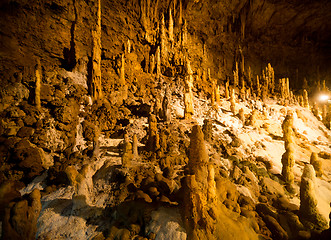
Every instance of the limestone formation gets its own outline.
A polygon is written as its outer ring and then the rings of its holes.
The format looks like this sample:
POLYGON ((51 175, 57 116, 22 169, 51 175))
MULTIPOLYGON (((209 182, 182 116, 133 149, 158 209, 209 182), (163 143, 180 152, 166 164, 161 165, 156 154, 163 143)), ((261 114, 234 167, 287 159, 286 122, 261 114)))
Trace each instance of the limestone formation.
POLYGON ((314 167, 308 163, 304 168, 303 173, 301 177, 300 192, 300 203, 299 216, 301 221, 304 225, 310 229, 322 230, 327 228, 328 225, 326 220, 324 218, 319 212, 317 208, 317 201, 315 189, 315 184, 316 180, 314 167))
POLYGON ((318 156, 319 155, 315 152, 312 152, 310 159, 310 163, 314 168, 317 177, 322 177, 323 172, 322 167, 322 163, 318 156))
POLYGON ((92 99, 95 100, 102 98, 103 96, 101 81, 101 52, 102 48, 101 43, 101 0, 98 0, 96 25, 92 31, 92 59, 91 90, 92 99))
POLYGON ((41 87, 42 72, 41 66, 39 58, 35 67, 35 104, 38 109, 42 108, 41 107, 40 95, 41 87))

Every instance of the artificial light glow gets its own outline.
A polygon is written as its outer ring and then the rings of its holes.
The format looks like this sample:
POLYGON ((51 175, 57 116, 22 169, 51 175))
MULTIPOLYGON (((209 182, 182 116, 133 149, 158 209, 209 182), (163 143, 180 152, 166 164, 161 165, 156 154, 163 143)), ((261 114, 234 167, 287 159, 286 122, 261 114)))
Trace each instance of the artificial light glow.
POLYGON ((325 94, 323 94, 319 96, 319 101, 323 102, 329 100, 329 96, 325 94))

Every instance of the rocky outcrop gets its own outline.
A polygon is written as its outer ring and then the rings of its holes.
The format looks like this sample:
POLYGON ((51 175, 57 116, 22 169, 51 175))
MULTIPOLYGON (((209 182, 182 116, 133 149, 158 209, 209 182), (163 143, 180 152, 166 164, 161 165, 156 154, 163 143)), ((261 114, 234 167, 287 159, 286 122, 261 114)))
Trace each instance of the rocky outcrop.
POLYGON ((324 218, 319 212, 317 208, 317 200, 316 196, 315 187, 316 180, 314 167, 310 164, 306 164, 301 178, 300 191, 300 208, 299 213, 300 219, 307 228, 312 229, 318 230, 322 230, 327 228, 327 222, 324 218))

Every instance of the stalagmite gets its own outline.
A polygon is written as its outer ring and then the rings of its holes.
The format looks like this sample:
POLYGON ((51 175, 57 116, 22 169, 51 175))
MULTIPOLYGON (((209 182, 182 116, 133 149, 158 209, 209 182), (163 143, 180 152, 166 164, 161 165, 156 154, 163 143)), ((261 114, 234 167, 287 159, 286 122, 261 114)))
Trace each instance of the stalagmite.
POLYGON ((266 69, 266 77, 268 80, 270 92, 272 95, 274 92, 275 83, 274 78, 274 70, 269 62, 268 65, 266 69))
POLYGON ((42 72, 41 66, 39 58, 35 67, 35 104, 38 109, 42 108, 41 107, 40 95, 41 87, 42 72))
MULTIPOLYGON (((74 193, 73 200, 75 200, 75 203, 80 205, 90 201, 90 195, 91 179, 87 179, 90 168, 88 164, 86 164, 82 166, 82 167, 78 172, 74 166, 68 166, 65 170, 65 172, 69 180, 71 185, 74 189, 74 193)), ((75 206, 78 207, 80 206, 75 206)))
POLYGON ((314 167, 310 164, 306 164, 303 171, 301 179, 300 190, 300 203, 299 216, 301 221, 304 225, 310 229, 322 230, 327 228, 328 226, 326 219, 319 213, 317 206, 317 201, 315 189, 315 184, 316 180, 314 167))
POLYGON ((309 109, 309 105, 308 94, 305 88, 303 91, 303 107, 309 109))
POLYGON ((319 120, 321 120, 320 115, 320 114, 318 105, 315 101, 312 108, 312 112, 315 117, 319 120))
POLYGON ((187 40, 187 22, 188 21, 184 20, 184 24, 182 26, 182 32, 181 30, 182 38, 181 36, 182 42, 182 46, 186 46, 187 40))
POLYGON ((324 79, 322 82, 322 91, 325 92, 327 91, 326 82, 324 79))
POLYGON ((282 175, 286 184, 286 189, 287 187, 288 191, 293 191, 294 177, 293 169, 295 161, 294 158, 294 153, 293 132, 293 113, 289 112, 285 118, 283 123, 282 125, 283 133, 285 144, 285 153, 283 154, 281 162, 282 162, 282 175))
POLYGON ((130 54, 131 52, 131 43, 129 39, 127 41, 127 53, 130 54))
POLYGON ((324 125, 326 123, 327 117, 327 105, 325 104, 323 104, 322 109, 322 118, 324 125))
POLYGON ((237 87, 239 82, 239 73, 238 66, 238 62, 236 62, 235 69, 233 72, 234 82, 234 87, 237 87))
POLYGON ((241 87, 240 90, 240 94, 239 94, 241 99, 244 100, 246 99, 246 94, 245 81, 242 81, 241 87))
POLYGON ((256 88, 257 92, 256 96, 259 97, 261 97, 261 91, 259 77, 257 74, 256 81, 256 88))
POLYGON ((231 90, 230 105, 230 109, 231 111, 235 116, 236 112, 236 107, 235 100, 236 102, 235 97, 235 91, 233 87, 231 90))
POLYGON ((157 129, 157 120, 155 115, 150 115, 148 121, 149 125, 148 132, 147 149, 154 152, 157 148, 158 143, 157 140, 158 136, 157 129))
POLYGON ((206 167, 209 160, 207 149, 204 140, 204 135, 199 125, 195 125, 194 127, 193 125, 192 132, 190 137, 189 156, 189 160, 188 165, 191 174, 196 176, 195 178, 198 184, 201 187, 205 188, 204 182, 205 183, 206 183, 207 171, 206 167))
POLYGON ((122 166, 125 167, 129 167, 131 162, 133 158, 133 153, 132 155, 133 150, 132 145, 128 139, 126 135, 124 138, 124 144, 122 158, 122 166))
POLYGON ((245 121, 245 116, 243 108, 240 108, 239 113, 239 118, 242 122, 244 125, 245 121))
POLYGON ((92 72, 91 87, 92 99, 95 100, 102 98, 103 96, 101 81, 101 28, 101 0, 98 0, 97 20, 96 23, 95 27, 92 31, 92 72))
POLYGON ((218 85, 215 89, 215 99, 217 104, 221 103, 220 102, 220 88, 218 85))
POLYGON ((252 80, 252 73, 250 65, 248 69, 248 73, 247 84, 250 89, 253 85, 252 80))
POLYGON ((169 95, 170 95, 167 90, 166 90, 162 103, 162 117, 165 122, 167 122, 171 121, 171 111, 169 105, 169 97, 170 99, 169 95))
POLYGON ((150 56, 149 65, 149 73, 153 74, 155 69, 155 58, 153 54, 150 56))
POLYGON ((161 58, 160 47, 158 47, 156 53, 156 71, 157 77, 160 77, 161 75, 161 58))
POLYGON ((322 163, 320 159, 318 158, 318 154, 316 152, 312 152, 310 159, 310 163, 314 168, 317 177, 322 177, 323 172, 322 169, 322 163))
POLYGON ((126 81, 125 80, 125 59, 124 54, 121 54, 121 62, 120 75, 120 79, 119 83, 121 86, 125 85, 126 81))
POLYGON ((208 176, 207 180, 208 184, 207 198, 209 203, 214 202, 216 199, 216 189, 215 176, 215 172, 214 168, 210 163, 208 166, 208 176))
POLYGON ((225 97, 227 100, 230 96, 229 91, 229 81, 227 80, 225 84, 225 97))
POLYGON ((132 151, 133 157, 136 158, 138 157, 138 141, 137 136, 135 133, 133 136, 132 151))

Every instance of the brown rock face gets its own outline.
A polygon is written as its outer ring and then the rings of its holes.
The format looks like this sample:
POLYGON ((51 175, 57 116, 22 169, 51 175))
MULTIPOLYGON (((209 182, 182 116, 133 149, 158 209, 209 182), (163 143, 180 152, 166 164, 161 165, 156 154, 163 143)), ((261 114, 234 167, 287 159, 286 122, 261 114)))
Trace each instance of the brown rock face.
POLYGON ((17 159, 19 162, 19 166, 24 169, 27 169, 29 172, 28 177, 31 178, 31 177, 38 176, 47 166, 46 162, 46 158, 43 150, 30 143, 27 139, 23 139, 16 145, 15 150, 15 155, 17 159))
POLYGON ((2 235, 3 239, 35 239, 36 232, 37 228, 36 226, 39 213, 41 209, 41 204, 40 199, 41 197, 39 189, 35 189, 29 196, 29 198, 22 200, 18 202, 12 202, 6 210, 5 215, 3 222, 3 230, 2 235))

